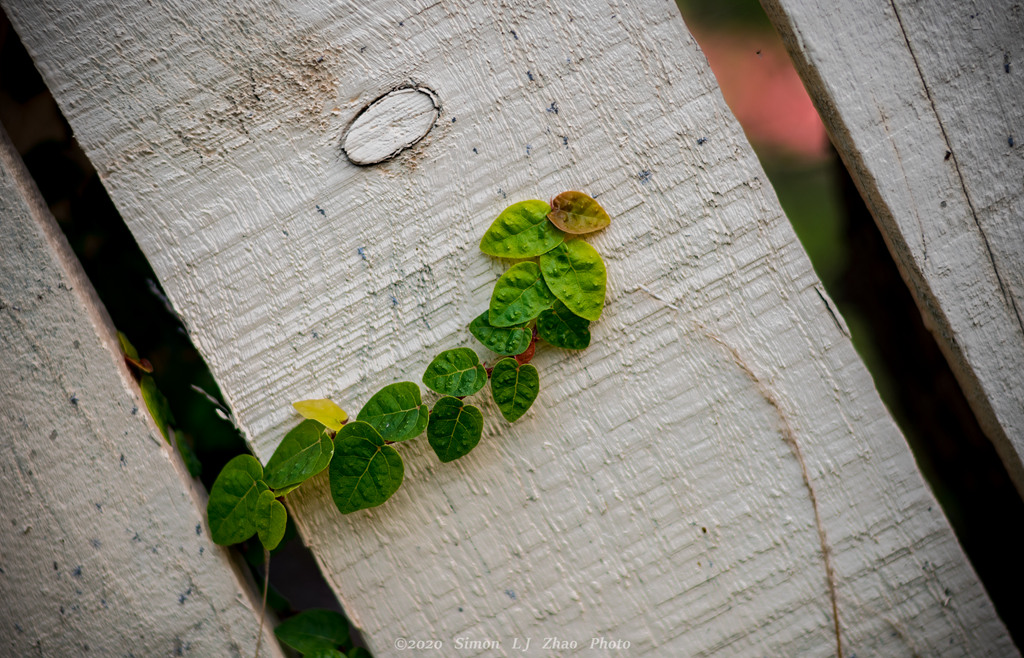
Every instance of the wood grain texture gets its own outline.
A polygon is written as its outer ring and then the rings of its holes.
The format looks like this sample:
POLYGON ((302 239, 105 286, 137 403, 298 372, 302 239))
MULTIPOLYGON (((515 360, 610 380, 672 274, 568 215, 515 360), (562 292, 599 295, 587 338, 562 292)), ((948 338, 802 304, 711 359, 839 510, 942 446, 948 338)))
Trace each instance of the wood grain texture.
POLYGON ((1016 0, 947 3, 888 0, 828 6, 808 0, 764 0, 765 6, 784 39, 842 157, 878 223, 931 331, 935 334, 987 435, 991 438, 1016 485, 1024 496, 1024 230, 1024 37, 1024 6, 1016 0))
MULTIPOLYGON (((121 357, 110 321, 5 134, 0 129, 0 354, 0 496, 4 500, 0 537, 0 597, 5 609, 0 626, 0 654, 7 656, 254 656, 260 603, 252 600, 225 550, 213 545, 203 527, 204 496, 157 430, 121 357)), ((268 631, 261 656, 282 655, 268 631)))
POLYGON ((510 428, 486 399, 484 438, 468 458, 440 465, 423 439, 402 446, 407 482, 383 508, 342 517, 330 503, 322 474, 291 496, 290 507, 331 583, 379 656, 398 655, 396 640, 441 640, 446 655, 513 655, 513 639, 556 637, 579 644, 559 654, 588 653, 593 638, 630 641, 629 655, 831 655, 936 655, 1012 655, 1015 651, 849 341, 725 102, 672 2, 615 3, 399 2, 340 5, 317 2, 93 3, 85 10, 58 0, 4 0, 9 14, 209 363, 258 455, 264 462, 296 418, 290 401, 329 396, 353 412, 385 383, 418 379, 435 353, 472 342, 466 327, 486 306, 492 284, 507 265, 480 254, 476 244, 491 221, 509 203, 577 188, 595 196, 616 219, 592 240, 609 265, 608 304, 584 353, 540 350, 541 394, 532 411, 510 428), (359 110, 388 90, 412 82, 435 90, 443 110, 436 126, 418 145, 380 166, 356 167, 340 151, 342 132, 359 110), (499 641, 500 649, 470 649, 467 641, 499 641))

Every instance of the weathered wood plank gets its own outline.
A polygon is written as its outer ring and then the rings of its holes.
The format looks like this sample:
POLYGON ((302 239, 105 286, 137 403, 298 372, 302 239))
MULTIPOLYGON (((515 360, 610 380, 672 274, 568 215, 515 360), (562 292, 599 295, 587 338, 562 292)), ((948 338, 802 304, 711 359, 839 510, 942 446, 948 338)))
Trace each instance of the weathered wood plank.
POLYGON ((324 477, 299 491, 289 503, 324 572, 379 655, 397 655, 396 639, 439 640, 454 654, 459 639, 502 642, 487 655, 512 655, 514 639, 557 637, 589 649, 592 638, 630 641, 630 655, 800 655, 867 654, 1013 655, 1014 651, 997 617, 820 288, 751 151, 672 2, 635 4, 393 2, 346 6, 324 3, 176 2, 154 6, 102 2, 75 9, 58 0, 5 0, 5 5, 89 155, 196 339, 259 456, 265 461, 294 417, 289 401, 329 395, 354 410, 372 391, 396 379, 418 379, 434 352, 470 342, 466 324, 480 312, 503 265, 480 255, 475 245, 489 222, 510 202, 576 188, 598 195, 616 222, 593 240, 609 264, 609 307, 594 328, 594 345, 578 356, 550 350, 537 355, 543 389, 535 409, 510 429, 487 402, 485 437, 469 458, 439 465, 423 440, 406 446, 407 483, 385 507, 341 518, 328 500, 324 477), (340 151, 345 129, 362 108, 392 88, 414 85, 432 89, 443 109, 438 123, 417 145, 384 164, 359 168, 340 151))
MULTIPOLYGON (((149 417, 120 355, 111 323, 5 134, 0 129, 0 354, 0 495, 3 501, 3 531, 0 535, 0 594, 5 610, 0 626, 0 653, 10 656, 137 655, 254 656, 259 602, 252 602, 225 550, 212 544, 203 528, 203 498, 149 417)), ((282 655, 268 632, 263 656, 282 655)))
POLYGON ((892 0, 826 5, 808 0, 762 0, 794 58, 836 146, 870 208, 930 328, 935 333, 988 436, 992 439, 1019 491, 1024 494, 1024 232, 1024 148, 1024 6, 1015 0, 984 2, 915 2, 892 0))

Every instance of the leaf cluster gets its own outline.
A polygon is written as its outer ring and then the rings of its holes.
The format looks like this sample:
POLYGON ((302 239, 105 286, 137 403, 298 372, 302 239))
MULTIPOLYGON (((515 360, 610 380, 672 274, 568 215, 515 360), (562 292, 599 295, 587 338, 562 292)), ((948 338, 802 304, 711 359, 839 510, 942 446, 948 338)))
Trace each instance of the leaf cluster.
POLYGON ((504 209, 481 239, 481 250, 490 255, 517 260, 496 282, 488 309, 469 324, 470 333, 501 358, 490 368, 483 364, 474 350, 464 347, 444 351, 431 361, 421 379, 426 387, 441 396, 430 411, 422 399, 418 384, 400 381, 383 387, 364 404, 354 421, 331 400, 304 400, 293 405, 306 419, 286 435, 264 469, 253 456, 238 456, 225 466, 212 488, 207 512, 212 536, 217 544, 234 544, 256 535, 267 550, 273 550, 283 535, 288 512, 279 499, 319 472, 328 469, 330 494, 340 513, 347 514, 381 505, 396 492, 404 480, 404 463, 395 445, 425 434, 438 459, 445 464, 469 454, 481 440, 485 420, 481 409, 465 401, 490 384, 491 396, 505 420, 513 423, 527 413, 539 394, 539 371, 530 363, 539 340, 563 349, 582 350, 591 343, 590 324, 601 316, 606 292, 606 267, 596 250, 577 236, 607 227, 611 219, 596 201, 581 192, 565 192, 548 203, 537 200, 522 201, 504 209))
MULTIPOLYGON (((561 193, 550 202, 527 200, 509 206, 496 218, 479 243, 483 253, 517 261, 496 282, 488 308, 469 324, 470 333, 500 358, 488 369, 474 350, 464 347, 446 350, 433 359, 422 376, 423 385, 441 396, 429 411, 415 382, 398 382, 387 385, 369 399, 352 422, 345 411, 329 399, 305 400, 292 404, 305 419, 285 435, 265 467, 251 455, 236 456, 223 467, 210 492, 207 514, 212 540, 221 545, 237 544, 257 535, 266 559, 285 537, 288 515, 281 499, 311 477, 327 469, 331 497, 340 513, 347 514, 381 505, 396 492, 404 480, 404 462, 394 446, 426 432, 428 443, 442 464, 464 457, 480 443, 485 420, 480 408, 464 401, 490 383, 491 395, 504 420, 511 423, 525 415, 539 395, 539 371, 530 363, 540 340, 560 349, 583 350, 591 344, 590 323, 600 318, 605 302, 607 271, 598 251, 577 237, 607 227, 611 218, 595 200, 579 191, 561 193)), ((306 656, 320 658, 368 658, 366 650, 352 647, 346 619, 330 610, 308 610, 283 622, 274 631, 280 641, 306 656)), ((140 383, 149 409, 169 441, 169 412, 138 355, 121 334, 126 361, 144 373, 140 383)))
POLYGON ((589 346, 591 338, 589 324, 600 317, 604 304, 607 281, 606 267, 596 249, 576 237, 608 227, 611 219, 595 200, 581 192, 569 191, 556 196, 550 204, 536 199, 511 204, 495 219, 479 243, 483 253, 517 261, 496 281, 488 309, 469 323, 470 332, 485 347, 501 357, 490 369, 485 367, 471 348, 457 348, 441 353, 429 364, 422 383, 443 397, 434 405, 427 427, 428 441, 441 462, 449 462, 466 455, 480 442, 483 426, 483 413, 462 399, 481 391, 489 378, 493 400, 506 421, 515 422, 529 410, 539 393, 539 371, 530 362, 540 339, 558 348, 581 350, 589 346))

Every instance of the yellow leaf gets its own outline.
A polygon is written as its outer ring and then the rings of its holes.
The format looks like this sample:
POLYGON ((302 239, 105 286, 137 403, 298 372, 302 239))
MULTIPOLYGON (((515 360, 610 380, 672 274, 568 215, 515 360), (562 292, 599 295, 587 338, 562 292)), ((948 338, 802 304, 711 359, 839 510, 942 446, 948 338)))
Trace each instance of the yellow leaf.
POLYGON ((348 418, 347 413, 331 400, 327 399, 313 399, 294 402, 293 406, 303 417, 319 422, 331 430, 337 432, 344 425, 348 418))

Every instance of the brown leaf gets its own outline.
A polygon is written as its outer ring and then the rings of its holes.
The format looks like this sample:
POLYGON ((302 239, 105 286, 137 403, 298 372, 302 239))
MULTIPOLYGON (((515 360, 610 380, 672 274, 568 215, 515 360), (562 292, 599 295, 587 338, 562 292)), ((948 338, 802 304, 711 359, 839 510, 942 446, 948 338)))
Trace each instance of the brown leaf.
POLYGON ((566 233, 575 234, 583 234, 601 230, 610 224, 611 219, 607 212, 592 198, 582 192, 574 191, 568 191, 560 194, 551 201, 551 210, 547 217, 554 225, 566 233))

